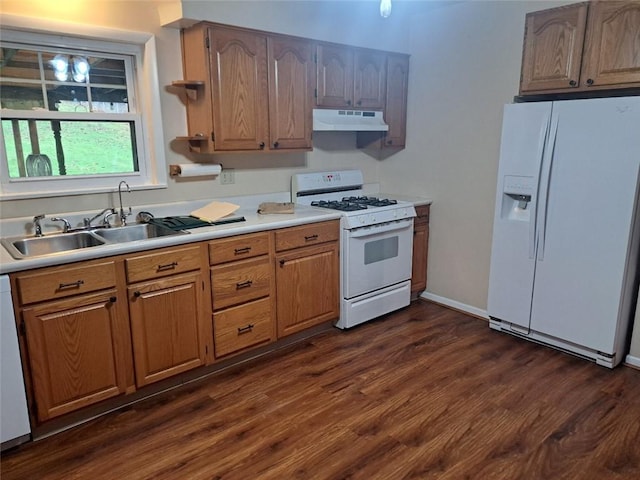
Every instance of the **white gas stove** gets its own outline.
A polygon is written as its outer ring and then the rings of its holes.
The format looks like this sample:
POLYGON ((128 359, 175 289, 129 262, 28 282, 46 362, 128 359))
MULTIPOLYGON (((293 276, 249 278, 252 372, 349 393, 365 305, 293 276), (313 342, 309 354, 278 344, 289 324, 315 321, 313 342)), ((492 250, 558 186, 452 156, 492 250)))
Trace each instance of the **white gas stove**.
POLYGON ((414 205, 410 203, 393 199, 383 199, 364 194, 364 180, 362 172, 358 170, 337 171, 299 174, 292 177, 291 195, 294 203, 321 208, 330 208, 341 212, 341 315, 336 327, 349 328, 403 307, 409 304, 412 253, 414 205))

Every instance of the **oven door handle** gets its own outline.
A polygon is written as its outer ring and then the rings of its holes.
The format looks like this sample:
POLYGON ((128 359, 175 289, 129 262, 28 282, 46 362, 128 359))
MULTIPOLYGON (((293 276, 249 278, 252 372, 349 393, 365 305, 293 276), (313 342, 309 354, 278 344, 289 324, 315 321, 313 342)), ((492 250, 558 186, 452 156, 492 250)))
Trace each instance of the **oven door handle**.
POLYGON ((404 219, 390 222, 383 224, 377 224, 370 226, 356 228, 348 231, 349 238, 360 238, 374 235, 407 229, 413 227, 413 218, 409 219, 404 219))

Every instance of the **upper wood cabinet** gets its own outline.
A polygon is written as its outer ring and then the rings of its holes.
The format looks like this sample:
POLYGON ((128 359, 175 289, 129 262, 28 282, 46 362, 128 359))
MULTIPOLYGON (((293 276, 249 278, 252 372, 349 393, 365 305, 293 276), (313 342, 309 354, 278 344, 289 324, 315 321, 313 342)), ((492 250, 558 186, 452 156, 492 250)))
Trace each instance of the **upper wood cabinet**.
POLYGON ((384 52, 330 44, 318 44, 316 48, 317 79, 316 96, 316 103, 317 107, 379 109, 384 109, 386 78, 386 56, 384 52))
POLYGON ((388 53, 386 57, 386 85, 384 101, 384 118, 389 127, 388 132, 357 132, 357 147, 379 152, 385 150, 390 152, 406 147, 406 126, 409 61, 409 56, 404 54, 398 54, 388 53))
POLYGON ((598 1, 581 3, 527 14, 526 20, 520 90, 521 94, 559 93, 575 91, 635 87, 640 86, 640 2, 635 1, 619 2, 598 1))
POLYGON ((200 23, 182 31, 183 65, 185 79, 204 82, 201 87, 193 87, 196 93, 187 97, 187 113, 190 143, 198 152, 311 150, 312 86, 315 80, 311 43, 301 39, 263 34, 249 30, 200 23))
POLYGON ((268 54, 269 96, 269 107, 270 149, 310 149, 312 145, 312 110, 313 86, 315 79, 315 67, 311 42, 305 40, 282 37, 271 36, 267 38, 268 54))

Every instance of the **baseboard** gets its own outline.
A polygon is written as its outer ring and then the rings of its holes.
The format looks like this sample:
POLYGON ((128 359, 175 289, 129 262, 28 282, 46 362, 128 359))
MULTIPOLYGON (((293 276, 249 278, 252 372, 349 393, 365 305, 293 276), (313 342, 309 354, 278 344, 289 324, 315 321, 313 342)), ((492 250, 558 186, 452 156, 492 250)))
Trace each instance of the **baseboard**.
POLYGON ((629 354, 625 357, 624 362, 626 364, 633 367, 640 368, 640 357, 633 356, 629 354))
POLYGON ((461 311, 468 314, 488 321, 489 317, 486 311, 460 302, 425 291, 419 296, 422 298, 432 302, 437 303, 450 308, 461 311))

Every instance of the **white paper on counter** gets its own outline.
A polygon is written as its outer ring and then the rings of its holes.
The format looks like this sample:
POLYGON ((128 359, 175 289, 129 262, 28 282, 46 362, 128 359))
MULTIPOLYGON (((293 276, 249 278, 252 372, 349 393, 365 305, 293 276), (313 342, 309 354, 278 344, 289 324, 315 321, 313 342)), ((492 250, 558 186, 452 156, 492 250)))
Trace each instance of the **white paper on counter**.
POLYGON ((190 213, 192 215, 201 219, 212 222, 230 214, 239 209, 239 205, 237 205, 227 202, 214 201, 190 213))

